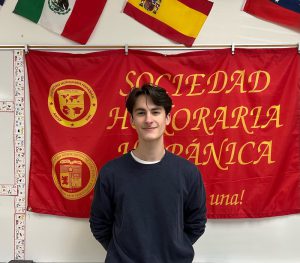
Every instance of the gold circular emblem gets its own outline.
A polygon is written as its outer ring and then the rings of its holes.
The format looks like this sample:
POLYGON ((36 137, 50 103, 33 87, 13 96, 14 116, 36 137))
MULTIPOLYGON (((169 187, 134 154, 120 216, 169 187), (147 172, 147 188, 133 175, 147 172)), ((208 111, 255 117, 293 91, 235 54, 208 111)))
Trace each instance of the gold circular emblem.
POLYGON ((68 150, 66 151, 59 152, 52 157, 52 175, 55 185, 64 198, 70 200, 76 200, 82 198, 90 193, 94 186, 96 182, 97 176, 97 168, 93 160, 89 156, 81 152, 68 150))
POLYGON ((89 122, 95 114, 97 107, 97 98, 92 88, 87 83, 80 80, 72 79, 65 79, 52 84, 49 91, 48 102, 48 107, 51 114, 54 119, 59 123, 64 126, 72 128, 77 128, 83 126, 89 122))

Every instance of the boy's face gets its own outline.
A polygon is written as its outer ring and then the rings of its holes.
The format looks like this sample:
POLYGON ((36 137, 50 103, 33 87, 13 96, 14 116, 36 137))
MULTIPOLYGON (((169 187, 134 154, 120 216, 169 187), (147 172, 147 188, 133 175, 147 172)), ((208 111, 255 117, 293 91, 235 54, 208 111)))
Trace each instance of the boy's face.
POLYGON ((131 118, 131 123, 136 129, 139 138, 139 142, 143 141, 147 142, 161 140, 163 143, 163 134, 167 125, 170 123, 170 114, 166 115, 165 109, 161 106, 155 105, 150 97, 145 95, 140 95, 137 99, 135 104, 131 118))

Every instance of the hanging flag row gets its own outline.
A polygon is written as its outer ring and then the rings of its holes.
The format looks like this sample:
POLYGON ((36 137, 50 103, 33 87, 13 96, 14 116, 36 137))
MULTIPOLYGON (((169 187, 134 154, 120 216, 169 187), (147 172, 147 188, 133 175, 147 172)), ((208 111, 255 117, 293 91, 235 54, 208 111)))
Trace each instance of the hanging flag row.
MULTIPOLYGON (((188 46, 192 46, 213 7, 213 1, 205 0, 127 0, 125 6, 122 12, 159 34, 171 40, 188 46)), ((82 0, 18 0, 13 12, 38 24, 53 32, 57 33, 69 39, 82 44, 86 44, 98 21, 106 4, 107 0, 92 0, 88 1, 82 0)), ((300 32, 300 0, 245 0, 243 8, 243 11, 262 19, 275 23, 300 32)), ((4 0, 0 0, 0 5, 4 4, 4 0)))
MULTIPOLYGON (((128 0, 123 11, 126 14, 156 32, 169 39, 187 46, 192 46, 207 18, 212 8, 213 3, 207 0, 196 1, 192 0, 128 0)), ((88 1, 82 0, 18 0, 13 12, 38 24, 53 32, 57 33, 69 39, 82 44, 86 44, 98 21, 106 4, 107 0, 92 0, 88 1)))

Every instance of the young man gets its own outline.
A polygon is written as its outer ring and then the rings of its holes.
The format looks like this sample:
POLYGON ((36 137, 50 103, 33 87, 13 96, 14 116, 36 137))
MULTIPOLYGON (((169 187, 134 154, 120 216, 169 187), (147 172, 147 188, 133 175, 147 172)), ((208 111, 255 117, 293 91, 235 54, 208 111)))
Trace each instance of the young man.
POLYGON ((204 233, 206 221, 206 204, 205 191, 201 176, 196 166, 190 162, 165 150, 164 143, 164 132, 166 127, 170 122, 170 113, 172 106, 172 101, 164 89, 150 84, 146 84, 139 88, 134 88, 129 95, 126 102, 126 107, 131 116, 131 123, 138 135, 138 144, 137 148, 124 155, 109 162, 101 169, 95 188, 94 197, 91 210, 90 225, 92 233, 107 251, 105 263, 191 263, 194 256, 193 243, 204 233))

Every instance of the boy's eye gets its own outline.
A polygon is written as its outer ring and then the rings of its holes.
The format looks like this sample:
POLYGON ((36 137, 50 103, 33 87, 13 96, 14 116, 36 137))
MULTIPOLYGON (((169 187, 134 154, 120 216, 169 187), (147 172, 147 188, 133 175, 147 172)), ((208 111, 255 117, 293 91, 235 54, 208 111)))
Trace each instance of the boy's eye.
POLYGON ((137 115, 141 115, 140 116, 145 114, 143 113, 145 112, 137 112, 137 115))

